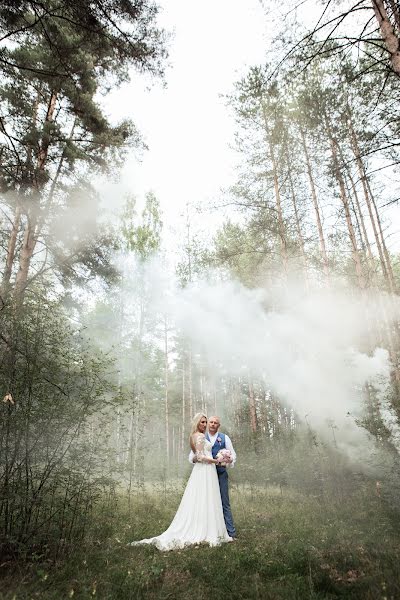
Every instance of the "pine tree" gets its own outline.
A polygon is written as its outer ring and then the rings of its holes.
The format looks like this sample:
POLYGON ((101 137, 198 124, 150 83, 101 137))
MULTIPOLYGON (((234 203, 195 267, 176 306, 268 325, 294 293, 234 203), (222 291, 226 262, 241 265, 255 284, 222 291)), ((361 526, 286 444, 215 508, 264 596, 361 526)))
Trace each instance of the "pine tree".
POLYGON ((125 121, 115 126, 110 124, 102 111, 97 99, 99 92, 104 92, 126 80, 130 66, 157 75, 161 74, 161 62, 165 53, 162 33, 155 27, 156 7, 146 2, 84 2, 80 4, 49 1, 44 3, 26 2, 17 5, 8 2, 1 21, 1 32, 12 43, 2 49, 0 58, 3 74, 3 82, 0 88, 1 128, 1 155, 0 188, 13 214, 5 267, 3 274, 2 295, 6 296, 13 286, 14 298, 20 303, 29 282, 29 275, 37 243, 48 235, 53 215, 64 208, 69 189, 90 172, 115 171, 128 147, 140 144, 140 138, 132 122, 125 121), (15 280, 10 284, 14 272, 15 280))

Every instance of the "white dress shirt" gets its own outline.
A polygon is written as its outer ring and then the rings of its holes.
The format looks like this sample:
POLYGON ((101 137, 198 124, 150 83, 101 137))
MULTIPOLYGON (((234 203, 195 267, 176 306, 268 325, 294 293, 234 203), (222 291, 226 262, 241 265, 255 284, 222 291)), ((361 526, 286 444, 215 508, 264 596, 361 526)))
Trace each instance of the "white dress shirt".
MULTIPOLYGON (((232 444, 231 440, 227 434, 225 434, 225 445, 226 449, 230 451, 232 456, 232 463, 226 466, 232 468, 234 465, 236 461, 236 454, 232 444)), ((208 434, 208 437, 212 445, 213 446, 216 440, 219 435, 218 431, 217 433, 212 436, 211 437, 210 433, 206 434, 206 438, 208 434)), ((191 449, 189 456, 189 462, 193 464, 194 453, 191 449)))

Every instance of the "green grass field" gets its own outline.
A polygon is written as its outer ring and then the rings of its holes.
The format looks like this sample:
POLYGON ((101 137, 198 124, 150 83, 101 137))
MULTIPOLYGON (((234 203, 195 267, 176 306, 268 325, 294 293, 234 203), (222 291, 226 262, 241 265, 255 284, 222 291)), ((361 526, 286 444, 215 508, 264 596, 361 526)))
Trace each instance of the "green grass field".
POLYGON ((169 524, 179 502, 180 494, 169 490, 140 492, 135 495, 129 518, 126 507, 126 500, 121 494, 115 506, 99 511, 85 545, 71 548, 67 557, 51 562, 38 555, 27 562, 9 561, 1 565, 0 598, 6 600, 39 598, 56 600, 65 598, 117 600, 146 598, 150 600, 185 599, 269 599, 274 600, 356 598, 367 600, 400 599, 400 525, 398 517, 388 505, 384 497, 378 497, 373 486, 365 483, 345 498, 341 495, 313 497, 275 488, 239 487, 232 486, 231 493, 233 511, 238 531, 238 542, 217 548, 203 546, 162 553, 152 547, 127 547, 129 541, 161 533, 169 524))

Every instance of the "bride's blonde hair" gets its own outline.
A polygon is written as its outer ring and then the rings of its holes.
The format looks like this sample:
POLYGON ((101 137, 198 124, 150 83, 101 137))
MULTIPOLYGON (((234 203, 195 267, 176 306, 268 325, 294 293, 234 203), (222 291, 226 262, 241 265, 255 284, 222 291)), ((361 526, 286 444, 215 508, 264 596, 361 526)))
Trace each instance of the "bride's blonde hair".
POLYGON ((204 417, 208 420, 207 416, 203 413, 198 412, 193 418, 191 424, 190 436, 192 436, 198 429, 198 425, 201 419, 204 417))

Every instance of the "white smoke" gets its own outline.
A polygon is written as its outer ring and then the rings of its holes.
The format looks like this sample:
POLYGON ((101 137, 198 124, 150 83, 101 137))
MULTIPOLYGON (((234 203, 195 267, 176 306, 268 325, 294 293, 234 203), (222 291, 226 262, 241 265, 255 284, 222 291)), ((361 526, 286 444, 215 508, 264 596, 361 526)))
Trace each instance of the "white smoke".
MULTIPOLYGON (((248 289, 238 281, 222 279, 212 273, 207 280, 199 281, 182 289, 176 283, 172 283, 167 269, 155 260, 148 263, 144 273, 153 310, 168 316, 169 323, 191 340, 193 347, 206 360, 210 373, 223 372, 230 375, 259 379, 302 419, 306 416, 311 426, 323 430, 333 421, 338 429, 335 435, 340 445, 356 445, 366 438, 366 432, 356 425, 356 420, 362 417, 365 403, 364 387, 367 383, 374 386, 384 407, 390 379, 390 364, 388 352, 377 343, 371 348, 371 340, 378 339, 382 302, 389 304, 384 296, 377 296, 368 302, 357 293, 341 288, 339 284, 333 289, 322 289, 317 286, 307 292, 297 283, 263 289, 248 289)), ((391 300, 387 314, 392 320, 400 314, 398 301, 391 300)), ((385 419, 391 431, 395 432, 395 418, 385 419)))

